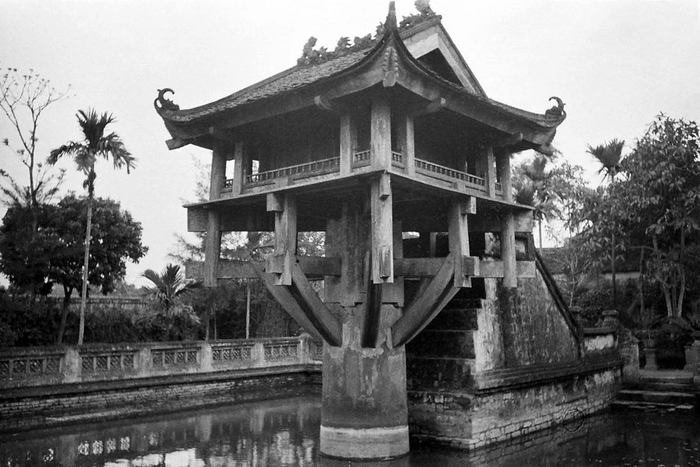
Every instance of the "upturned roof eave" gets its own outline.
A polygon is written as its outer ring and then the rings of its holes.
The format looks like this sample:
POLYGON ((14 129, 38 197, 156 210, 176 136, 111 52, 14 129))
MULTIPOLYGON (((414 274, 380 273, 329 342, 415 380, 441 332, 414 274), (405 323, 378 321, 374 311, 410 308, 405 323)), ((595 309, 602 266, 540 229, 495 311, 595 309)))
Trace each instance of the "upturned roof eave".
POLYGON ((399 31, 395 28, 387 30, 381 40, 358 61, 340 70, 298 87, 238 105, 213 112, 185 121, 178 121, 178 116, 192 115, 212 108, 292 73, 303 67, 295 66, 219 100, 190 109, 174 110, 156 107, 171 135, 176 139, 187 140, 205 135, 209 126, 222 117, 232 123, 248 123, 256 120, 251 113, 251 118, 236 119, 231 116, 247 114, 251 109, 265 108, 264 115, 281 114, 285 111, 276 112, 275 107, 283 108, 285 101, 296 98, 297 104, 286 109, 303 107, 313 105, 313 95, 316 90, 320 92, 336 87, 342 91, 332 93, 328 98, 336 98, 358 91, 357 87, 342 87, 344 80, 352 78, 359 73, 365 73, 369 76, 377 75, 365 82, 364 88, 368 88, 381 82, 382 57, 389 46, 394 46, 404 67, 422 81, 431 84, 428 90, 413 89, 407 76, 400 76, 396 83, 430 100, 435 95, 449 99, 448 108, 493 127, 512 133, 524 125, 529 139, 535 144, 542 144, 552 137, 555 129, 565 119, 565 114, 555 117, 525 111, 471 92, 436 76, 411 55, 401 40, 399 31), (470 109, 475 102, 478 106, 477 111, 488 113, 483 120, 470 109), (305 95, 306 99, 300 99, 299 95, 305 95))

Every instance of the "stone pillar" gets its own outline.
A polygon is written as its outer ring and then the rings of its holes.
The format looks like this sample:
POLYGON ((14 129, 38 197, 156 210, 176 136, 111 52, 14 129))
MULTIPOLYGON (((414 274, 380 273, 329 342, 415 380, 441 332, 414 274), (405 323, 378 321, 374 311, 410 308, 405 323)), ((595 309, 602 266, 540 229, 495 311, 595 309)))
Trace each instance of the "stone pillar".
MULTIPOLYGON (((362 348, 360 335, 362 328, 357 321, 357 312, 343 325, 343 342, 341 348, 324 344, 322 417, 320 436, 320 451, 326 456, 347 459, 388 459, 401 456, 409 452, 409 440, 407 404, 405 347, 389 348, 386 342, 386 335, 382 333, 377 346, 373 348, 362 348)), ((398 309, 390 305, 383 305, 381 311, 383 318, 399 314, 398 309)))
POLYGON ((630 333, 620 345, 620 351, 623 362, 623 382, 638 383, 640 376, 639 351, 638 340, 630 333))
MULTIPOLYGON (((405 347, 392 348, 390 341, 391 327, 401 314, 401 307, 388 301, 397 299, 388 289, 397 284, 371 284, 371 267, 365 263, 372 245, 372 215, 361 200, 345 202, 337 218, 328 220, 326 246, 328 255, 342 258, 342 275, 327 281, 324 300, 329 308, 343 323, 342 343, 338 347, 324 343, 322 414, 320 437, 320 450, 325 456, 344 459, 387 459, 401 456, 409 452, 409 441, 407 403, 405 347), (372 335, 371 344, 363 347, 363 338, 370 331, 372 335)), ((394 232, 394 240, 401 235, 394 232)))
POLYGON ((700 331, 694 331, 692 334, 693 342, 687 346, 685 350, 686 364, 684 368, 685 371, 692 372, 695 376, 696 384, 700 384, 700 331))
POLYGON ((648 339, 644 341, 645 347, 645 353, 646 363, 644 369, 653 371, 658 370, 658 367, 656 359, 656 341, 653 339, 648 339))

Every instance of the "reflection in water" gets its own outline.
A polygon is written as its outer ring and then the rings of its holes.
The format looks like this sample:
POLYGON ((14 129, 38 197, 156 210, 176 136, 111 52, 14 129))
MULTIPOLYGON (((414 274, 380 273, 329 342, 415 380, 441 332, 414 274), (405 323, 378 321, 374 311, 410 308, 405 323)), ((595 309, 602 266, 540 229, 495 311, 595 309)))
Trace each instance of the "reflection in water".
POLYGON ((657 413, 608 413, 531 435, 512 442, 470 452, 438 449, 427 446, 413 446, 410 456, 387 463, 352 463, 319 457, 318 436, 320 420, 320 403, 318 395, 304 397, 233 405, 140 420, 127 420, 0 436, 0 466, 88 466, 133 467, 162 466, 172 467, 227 466, 246 467, 269 466, 325 466, 336 467, 380 465, 384 467, 455 466, 489 467, 629 465, 634 466, 700 466, 700 423, 697 418, 657 413))

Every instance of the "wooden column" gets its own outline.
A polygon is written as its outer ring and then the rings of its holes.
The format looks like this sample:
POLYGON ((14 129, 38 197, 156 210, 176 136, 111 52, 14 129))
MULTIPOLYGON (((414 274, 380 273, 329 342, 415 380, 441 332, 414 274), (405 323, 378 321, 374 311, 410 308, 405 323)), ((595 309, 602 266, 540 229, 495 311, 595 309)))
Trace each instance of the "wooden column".
POLYGON ((382 94, 375 97, 371 106, 371 167, 377 169, 384 169, 388 170, 391 166, 391 121, 389 97, 387 94, 382 94))
POLYGON ((267 272, 272 273, 276 275, 275 285, 292 285, 292 265, 296 254, 297 244, 297 218, 296 199, 290 195, 284 195, 276 193, 269 193, 267 199, 267 211, 275 213, 275 249, 273 254, 267 259, 267 272))
POLYGON ((468 261, 471 260, 468 235, 469 231, 468 224, 468 214, 474 214, 476 211, 476 200, 471 197, 467 200, 454 200, 450 208, 449 217, 449 230, 448 234, 449 246, 449 250, 455 256, 454 283, 454 287, 471 287, 471 280, 469 276, 475 274, 474 266, 468 268, 468 261))
POLYGON ((371 181, 370 202, 371 211, 372 265, 372 282, 376 284, 381 283, 393 283, 393 224, 391 182, 389 174, 385 173, 371 181))
POLYGON ((355 130, 352 119, 351 114, 343 114, 340 118, 340 144, 339 156, 340 158, 339 169, 341 177, 342 176, 351 174, 353 154, 355 150, 355 130))
POLYGON ((397 135, 398 143, 401 148, 406 174, 410 176, 415 176, 415 151, 414 128, 414 117, 409 114, 405 114, 399 120, 399 124, 397 130, 397 135))
POLYGON ((209 199, 214 200, 220 198, 221 192, 224 187, 226 174, 225 175, 226 167, 226 146, 222 143, 217 142, 214 145, 212 153, 212 158, 210 180, 210 188, 209 199))
POLYGON ((485 175, 486 181, 487 193, 490 198, 494 198, 496 195, 496 162, 493 150, 490 146, 486 148, 486 168, 485 175))
POLYGON ((238 195, 242 193, 242 189, 244 185, 244 147, 242 142, 236 142, 234 150, 234 171, 233 178, 232 193, 234 196, 238 195))
POLYGON ((217 283, 221 244, 221 217, 219 212, 213 209, 208 211, 208 221, 207 232, 205 240, 204 287, 216 287, 217 283))

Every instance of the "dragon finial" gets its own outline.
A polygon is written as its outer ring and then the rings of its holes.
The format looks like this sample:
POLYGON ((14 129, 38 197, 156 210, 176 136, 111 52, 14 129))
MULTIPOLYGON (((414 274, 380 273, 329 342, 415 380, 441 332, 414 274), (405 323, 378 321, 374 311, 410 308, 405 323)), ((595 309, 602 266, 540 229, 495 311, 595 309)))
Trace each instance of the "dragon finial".
POLYGON ((430 0, 416 0, 414 4, 416 8, 417 11, 422 15, 428 16, 433 15, 435 14, 431 7, 430 6, 430 0))
POLYGON ((553 96, 548 99, 557 101, 557 105, 556 105, 545 111, 545 115, 549 115, 556 116, 566 117, 566 113, 564 109, 565 103, 559 97, 553 96))
POLYGON ((397 22, 396 15, 395 2, 391 1, 389 4, 389 11, 386 20, 384 24, 384 31, 389 31, 397 29, 397 22))
POLYGON ((163 111, 175 111, 181 108, 171 100, 165 98, 165 94, 168 93, 174 94, 173 90, 169 88, 158 89, 158 97, 154 101, 154 106, 159 113, 163 111))

